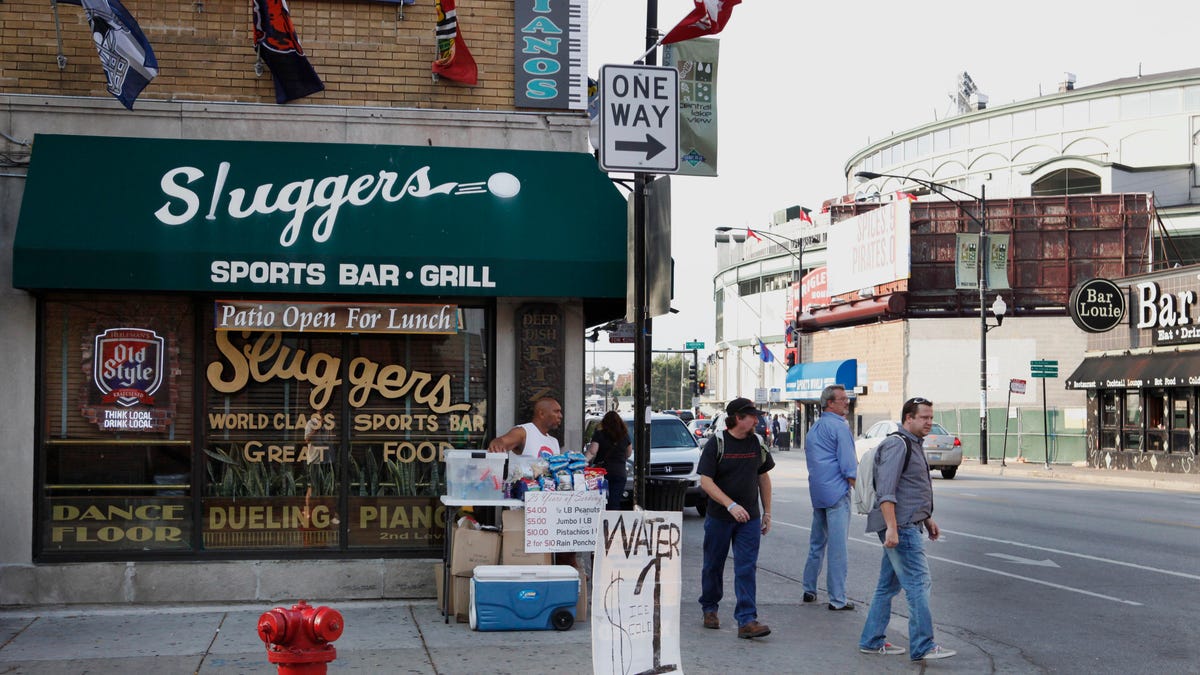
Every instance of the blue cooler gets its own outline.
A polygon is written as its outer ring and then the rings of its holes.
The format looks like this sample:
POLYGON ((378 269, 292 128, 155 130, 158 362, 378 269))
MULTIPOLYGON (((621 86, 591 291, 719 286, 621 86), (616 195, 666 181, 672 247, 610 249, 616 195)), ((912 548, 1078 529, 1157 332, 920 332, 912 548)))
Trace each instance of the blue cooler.
POLYGON ((579 573, 574 567, 562 565, 483 565, 476 567, 471 580, 469 622, 471 629, 481 631, 570 629, 574 623, 579 591, 579 573))

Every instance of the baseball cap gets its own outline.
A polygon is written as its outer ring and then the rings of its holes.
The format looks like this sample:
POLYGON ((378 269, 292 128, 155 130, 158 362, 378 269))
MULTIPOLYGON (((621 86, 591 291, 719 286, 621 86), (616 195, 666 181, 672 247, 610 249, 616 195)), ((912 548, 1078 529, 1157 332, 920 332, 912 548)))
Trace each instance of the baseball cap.
POLYGON ((726 411, 728 415, 743 414, 755 414, 753 415, 765 414, 764 411, 756 409, 754 402, 746 398, 739 397, 729 402, 726 407, 726 411))

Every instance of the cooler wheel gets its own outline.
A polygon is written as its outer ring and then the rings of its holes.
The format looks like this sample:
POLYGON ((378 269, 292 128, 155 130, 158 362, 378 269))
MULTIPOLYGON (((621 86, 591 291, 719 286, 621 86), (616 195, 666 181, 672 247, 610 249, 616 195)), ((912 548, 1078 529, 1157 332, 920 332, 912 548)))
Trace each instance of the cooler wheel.
POLYGON ((569 610, 563 609, 559 609, 554 612, 551 617, 551 623, 556 630, 563 631, 569 630, 573 626, 575 619, 569 610))

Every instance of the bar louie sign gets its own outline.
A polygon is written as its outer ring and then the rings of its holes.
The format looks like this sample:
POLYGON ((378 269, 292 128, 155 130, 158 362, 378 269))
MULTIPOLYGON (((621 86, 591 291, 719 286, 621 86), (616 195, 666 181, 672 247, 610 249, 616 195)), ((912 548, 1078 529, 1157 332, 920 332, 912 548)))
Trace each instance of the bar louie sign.
POLYGON ((1095 278, 1080 283, 1072 292, 1069 301, 1069 310, 1072 320, 1080 329, 1090 333, 1099 333, 1109 331, 1122 323, 1126 316, 1125 292, 1111 280, 1100 278, 1095 278))
POLYGON ((454 334, 462 327, 461 314, 455 305, 392 304, 374 303, 341 304, 310 302, 264 302, 217 300, 214 309, 214 326, 217 331, 238 330, 270 330, 303 332, 422 334, 454 334))
POLYGON ((443 147, 187 140, 37 135, 14 244, 13 281, 17 288, 35 289, 372 294, 617 298, 625 296, 626 202, 589 154, 443 147), (122 171, 98 171, 119 156, 122 171), (63 185, 71 186, 71 199, 64 199, 63 185))

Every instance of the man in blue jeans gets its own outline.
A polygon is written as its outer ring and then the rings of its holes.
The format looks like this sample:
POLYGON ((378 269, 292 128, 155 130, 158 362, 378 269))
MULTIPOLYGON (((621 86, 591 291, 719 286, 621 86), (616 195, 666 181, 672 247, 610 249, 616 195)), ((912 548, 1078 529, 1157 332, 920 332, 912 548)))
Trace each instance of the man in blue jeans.
POLYGON ((857 460, 853 438, 846 420, 850 400, 843 385, 829 385, 822 391, 820 402, 823 412, 806 435, 805 447, 810 499, 813 509, 809 554, 803 572, 803 602, 814 602, 823 558, 828 550, 828 564, 826 578, 829 599, 828 610, 854 610, 854 604, 846 599, 847 543, 850 515, 850 492, 856 478, 857 460))
POLYGON ((901 429, 885 438, 878 447, 874 472, 876 503, 868 516, 866 531, 877 533, 884 546, 879 578, 859 643, 860 652, 886 655, 903 654, 905 650, 886 641, 885 633, 890 619, 892 599, 903 589, 908 603, 909 617, 908 625, 910 658, 914 661, 948 658, 957 654, 954 650, 944 648, 934 642, 932 618, 929 605, 931 578, 922 540, 923 529, 934 542, 940 537, 940 531, 933 517, 932 483, 923 449, 923 438, 929 434, 933 421, 932 401, 922 398, 911 398, 903 404, 901 415, 901 429))
POLYGON ((754 430, 761 412, 747 398, 736 398, 727 405, 726 430, 717 430, 704 447, 698 468, 702 488, 709 498, 704 528, 701 606, 704 627, 719 630, 718 606, 723 596, 723 569, 732 544, 735 569, 734 588, 737 600, 734 615, 739 627, 737 637, 747 639, 764 637, 770 634, 770 628, 757 620, 756 597, 756 567, 761 537, 770 531, 771 483, 768 473, 774 466, 773 459, 754 430))

